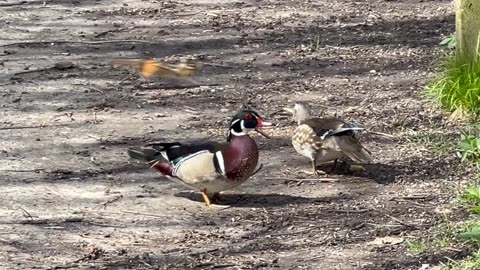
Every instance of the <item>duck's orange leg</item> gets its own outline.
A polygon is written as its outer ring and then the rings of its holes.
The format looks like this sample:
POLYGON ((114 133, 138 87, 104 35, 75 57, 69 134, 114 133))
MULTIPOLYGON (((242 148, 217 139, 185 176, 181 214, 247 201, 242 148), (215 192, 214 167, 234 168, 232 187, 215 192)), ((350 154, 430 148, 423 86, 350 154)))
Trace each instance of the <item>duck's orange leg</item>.
POLYGON ((211 207, 212 205, 210 200, 207 194, 206 195, 206 190, 202 190, 204 191, 201 191, 201 194, 207 206, 207 207, 211 207))

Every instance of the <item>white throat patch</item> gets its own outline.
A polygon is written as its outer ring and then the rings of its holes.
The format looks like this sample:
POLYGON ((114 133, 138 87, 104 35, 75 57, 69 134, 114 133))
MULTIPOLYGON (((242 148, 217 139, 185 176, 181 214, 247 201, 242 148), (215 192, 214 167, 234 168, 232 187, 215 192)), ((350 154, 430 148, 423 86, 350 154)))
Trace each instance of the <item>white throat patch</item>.
POLYGON ((244 120, 236 119, 238 120, 233 121, 231 125, 232 125, 238 122, 239 121, 241 121, 240 124, 242 131, 240 132, 236 132, 235 130, 231 129, 230 131, 232 135, 237 136, 244 136, 246 135, 251 131, 255 129, 251 128, 246 128, 244 125, 244 120))

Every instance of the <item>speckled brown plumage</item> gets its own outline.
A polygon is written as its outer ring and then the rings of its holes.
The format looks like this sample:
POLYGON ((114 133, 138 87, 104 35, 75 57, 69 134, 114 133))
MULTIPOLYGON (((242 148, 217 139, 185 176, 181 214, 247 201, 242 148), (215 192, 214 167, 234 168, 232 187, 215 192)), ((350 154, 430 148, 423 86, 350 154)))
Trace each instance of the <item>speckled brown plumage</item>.
POLYGON ((344 157, 348 157, 356 162, 363 163, 369 163, 372 159, 369 151, 361 145, 355 136, 355 132, 364 128, 358 125, 347 123, 341 119, 332 117, 320 118, 310 118, 309 106, 304 103, 296 103, 294 109, 284 109, 293 115, 298 124, 294 131, 292 138, 292 144, 297 152, 311 160, 313 173, 317 175, 316 165, 317 161, 321 163, 334 161, 334 169, 337 159, 344 157))

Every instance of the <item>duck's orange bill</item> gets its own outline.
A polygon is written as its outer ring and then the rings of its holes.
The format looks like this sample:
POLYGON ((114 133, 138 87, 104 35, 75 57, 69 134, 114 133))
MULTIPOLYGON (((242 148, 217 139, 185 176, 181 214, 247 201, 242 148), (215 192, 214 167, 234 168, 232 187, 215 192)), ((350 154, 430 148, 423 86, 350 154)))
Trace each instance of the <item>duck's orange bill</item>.
POLYGON ((256 127, 255 130, 257 132, 263 136, 268 139, 270 139, 270 136, 263 132, 262 128, 269 128, 273 125, 271 124, 273 123, 264 121, 260 118, 257 118, 257 122, 258 122, 256 127))

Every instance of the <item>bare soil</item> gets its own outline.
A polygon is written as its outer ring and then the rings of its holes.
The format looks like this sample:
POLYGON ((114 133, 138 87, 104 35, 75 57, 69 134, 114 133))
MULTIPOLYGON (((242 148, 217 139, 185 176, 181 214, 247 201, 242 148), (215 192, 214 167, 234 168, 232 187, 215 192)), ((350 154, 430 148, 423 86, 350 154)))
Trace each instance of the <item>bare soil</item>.
POLYGON ((447 147, 457 138, 458 131, 439 110, 424 100, 423 88, 437 73, 436 65, 444 49, 437 47, 440 40, 455 31, 452 1, 398 0, 243 1, 65 0, 0 1, 0 160, 0 268, 5 269, 321 269, 420 269, 438 269, 445 257, 462 258, 466 251, 450 247, 429 249, 421 255, 413 255, 405 243, 410 239, 427 239, 434 243, 446 218, 454 222, 458 215, 452 204, 458 185, 471 178, 471 170, 460 164, 452 146, 441 152, 435 140, 440 136, 447 147), (130 162, 126 154, 126 148, 158 141, 206 138, 224 140, 229 118, 245 104, 276 124, 270 140, 255 135, 261 150, 262 170, 244 185, 224 193, 224 207, 206 208, 200 195, 162 177, 144 165, 130 162), (275 113, 297 100, 309 100, 317 115, 335 115, 366 126, 371 130, 391 134, 393 139, 369 133, 359 137, 376 156, 365 172, 350 173, 344 161, 327 182, 297 171, 310 169, 310 163, 294 151, 289 138, 295 123, 275 113), (124 68, 112 68, 108 62, 115 58, 175 58, 188 56, 207 63, 195 79, 201 86, 171 79, 141 80, 135 72, 124 68))

